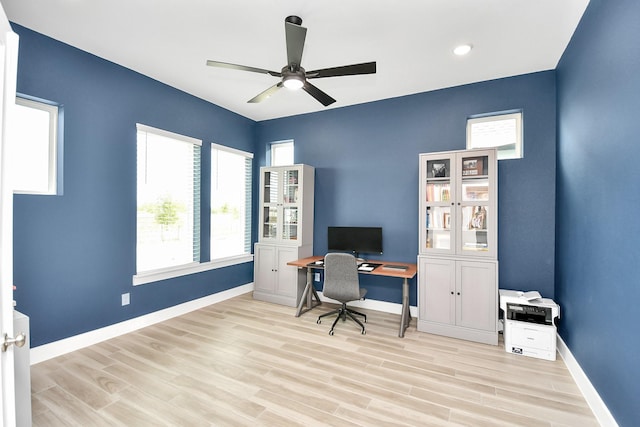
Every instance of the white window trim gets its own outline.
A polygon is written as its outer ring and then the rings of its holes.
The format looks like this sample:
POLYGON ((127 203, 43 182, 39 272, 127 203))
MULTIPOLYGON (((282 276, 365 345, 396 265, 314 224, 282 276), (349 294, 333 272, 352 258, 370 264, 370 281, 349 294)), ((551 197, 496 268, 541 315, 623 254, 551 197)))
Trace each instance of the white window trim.
POLYGON ((44 111, 50 114, 49 128, 48 161, 48 187, 46 192, 38 191, 34 191, 18 189, 13 192, 17 194, 57 195, 58 153, 58 132, 59 106, 57 105, 22 97, 23 96, 16 96, 16 104, 26 107, 44 111))
POLYGON ((213 261, 196 263, 196 262, 187 264, 180 266, 169 268, 150 271, 134 275, 132 283, 135 286, 188 275, 203 272, 234 265, 251 262, 254 260, 253 254, 244 254, 242 255, 220 259, 213 261))
POLYGON ((175 133, 161 129, 137 123, 136 126, 137 131, 141 131, 173 139, 179 140, 196 145, 202 146, 202 141, 199 139, 175 133))
POLYGON ((222 145, 217 144, 215 143, 211 143, 211 148, 232 153, 233 153, 253 159, 254 157, 253 153, 252 153, 237 149, 222 145))

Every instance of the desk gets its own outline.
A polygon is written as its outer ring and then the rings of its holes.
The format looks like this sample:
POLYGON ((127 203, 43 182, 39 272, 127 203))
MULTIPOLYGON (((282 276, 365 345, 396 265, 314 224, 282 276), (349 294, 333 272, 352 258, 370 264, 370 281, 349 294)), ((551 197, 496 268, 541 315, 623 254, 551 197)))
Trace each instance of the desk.
MULTIPOLYGON (((416 264, 375 260, 371 260, 371 263, 380 264, 380 266, 371 271, 359 271, 360 274, 364 274, 388 277, 394 277, 403 279, 402 294, 402 309, 399 333, 399 337, 404 337, 405 330, 409 325, 411 319, 409 303, 409 285, 408 280, 414 278, 417 272, 417 268, 416 264), (407 270, 398 270, 386 269, 384 265, 397 265, 406 266, 407 270)), ((303 313, 312 309, 321 304, 321 302, 313 284, 313 270, 318 269, 324 269, 324 265, 314 265, 315 262, 323 259, 323 256, 313 256, 286 263, 289 265, 307 269, 307 279, 305 287, 296 311, 296 317, 298 317, 303 313), (306 302, 306 309, 303 308, 306 302)))

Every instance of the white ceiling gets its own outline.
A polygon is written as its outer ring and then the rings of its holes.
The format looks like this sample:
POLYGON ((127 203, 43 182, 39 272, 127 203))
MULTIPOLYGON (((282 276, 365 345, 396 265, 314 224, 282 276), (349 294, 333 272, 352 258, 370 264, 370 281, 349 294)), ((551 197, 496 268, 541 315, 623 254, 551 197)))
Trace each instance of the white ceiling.
POLYGON ((11 21, 128 68, 257 121, 324 110, 471 83, 555 68, 588 4, 587 0, 302 0, 0 0, 11 21), (308 70, 377 61, 377 74, 314 79, 312 83, 338 101, 325 108, 305 92, 282 89, 262 103, 250 104, 246 101, 279 81, 268 75, 205 66, 207 59, 278 71, 286 64, 284 17, 298 14, 308 31, 301 65, 308 70), (471 43, 475 48, 466 57, 456 57, 451 50, 460 43, 471 43))

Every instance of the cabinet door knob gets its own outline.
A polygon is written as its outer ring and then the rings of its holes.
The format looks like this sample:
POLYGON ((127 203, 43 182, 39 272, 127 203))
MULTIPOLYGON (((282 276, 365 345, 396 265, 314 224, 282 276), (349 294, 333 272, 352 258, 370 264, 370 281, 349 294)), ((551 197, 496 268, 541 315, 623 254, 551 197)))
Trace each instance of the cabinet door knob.
POLYGON ((460 294, 461 296, 460 292, 457 292, 458 297, 460 294))
POLYGON ((455 292, 451 291, 451 295, 454 295, 454 293, 455 292))

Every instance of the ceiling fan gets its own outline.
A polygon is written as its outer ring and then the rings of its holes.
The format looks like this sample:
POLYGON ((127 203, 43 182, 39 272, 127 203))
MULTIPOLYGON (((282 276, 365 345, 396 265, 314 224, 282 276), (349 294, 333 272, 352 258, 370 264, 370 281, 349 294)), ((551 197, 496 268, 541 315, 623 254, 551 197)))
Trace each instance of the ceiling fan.
POLYGON ((332 105, 336 100, 309 82, 308 79, 366 74, 374 74, 376 70, 376 62, 370 62, 337 67, 320 69, 312 71, 307 71, 300 65, 303 52, 307 28, 301 26, 303 20, 297 16, 288 16, 285 20, 285 28, 287 55, 287 65, 282 68, 280 72, 211 60, 206 61, 209 66, 233 69, 266 74, 276 77, 280 77, 281 81, 267 89, 248 101, 250 103, 258 103, 268 98, 284 86, 291 89, 297 89, 301 88, 325 106, 332 105))

